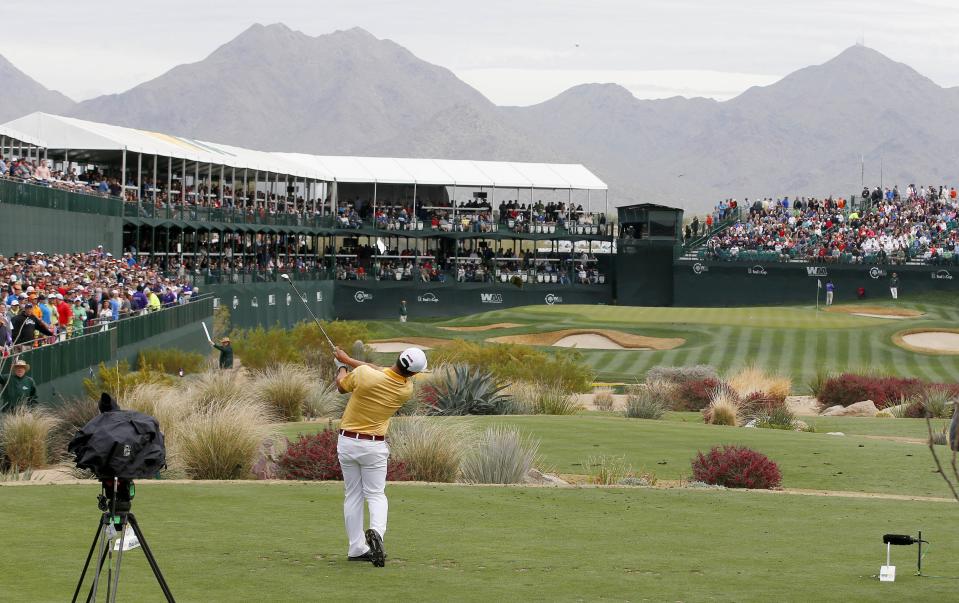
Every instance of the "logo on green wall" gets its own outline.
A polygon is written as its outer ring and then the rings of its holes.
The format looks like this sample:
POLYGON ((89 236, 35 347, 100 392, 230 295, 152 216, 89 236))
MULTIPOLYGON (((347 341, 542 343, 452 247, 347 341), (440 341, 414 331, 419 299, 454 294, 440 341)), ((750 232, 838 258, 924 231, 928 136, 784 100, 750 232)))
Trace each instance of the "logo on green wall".
POLYGON ((360 290, 355 293, 353 297, 356 302, 361 303, 373 299, 373 295, 365 292, 365 291, 360 290))

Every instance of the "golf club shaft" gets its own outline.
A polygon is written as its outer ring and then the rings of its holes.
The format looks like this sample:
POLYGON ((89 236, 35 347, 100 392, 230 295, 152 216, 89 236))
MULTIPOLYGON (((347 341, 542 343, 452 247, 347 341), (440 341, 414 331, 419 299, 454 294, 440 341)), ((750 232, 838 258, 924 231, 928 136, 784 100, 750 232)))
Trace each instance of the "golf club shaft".
POLYGON ((300 299, 328 342, 328 343, 335 354, 336 347, 326 332, 321 323, 314 313, 293 282, 291 278, 287 275, 286 278, 282 279, 287 281, 293 289, 299 299, 300 299))

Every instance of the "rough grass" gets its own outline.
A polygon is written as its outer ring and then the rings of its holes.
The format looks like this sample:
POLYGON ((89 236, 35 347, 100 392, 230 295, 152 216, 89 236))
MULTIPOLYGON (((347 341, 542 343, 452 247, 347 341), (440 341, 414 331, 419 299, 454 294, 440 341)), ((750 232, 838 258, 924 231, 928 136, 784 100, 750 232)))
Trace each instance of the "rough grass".
POLYGON ((275 418, 267 407, 244 401, 230 401, 207 406, 193 413, 182 423, 176 433, 176 456, 179 465, 191 479, 244 479, 250 477, 251 469, 265 440, 273 433, 269 425, 275 418))
POLYGON ((475 484, 520 484, 534 464, 539 443, 527 437, 523 437, 517 429, 506 426, 492 426, 485 430, 461 461, 462 481, 475 484))
POLYGON ((303 419, 304 407, 312 394, 319 379, 318 375, 303 366, 288 364, 282 364, 269 367, 256 375, 252 385, 252 398, 257 402, 273 409, 273 414, 283 421, 297 421, 303 419))
POLYGON ((21 471, 30 468, 38 468, 48 464, 48 447, 50 434, 56 422, 52 416, 40 410, 28 410, 21 407, 14 412, 6 414, 0 418, 0 453, 2 453, 5 465, 18 467, 21 471))

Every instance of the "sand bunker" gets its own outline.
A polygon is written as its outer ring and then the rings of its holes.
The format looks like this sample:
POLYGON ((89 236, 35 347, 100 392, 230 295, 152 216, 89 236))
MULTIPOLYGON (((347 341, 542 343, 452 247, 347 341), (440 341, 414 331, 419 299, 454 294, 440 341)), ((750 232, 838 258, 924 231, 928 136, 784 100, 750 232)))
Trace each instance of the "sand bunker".
POLYGON ((941 354, 959 354, 959 330, 926 330, 924 331, 909 331, 897 334, 893 339, 896 344, 912 351, 941 354))
POLYGON ((643 336, 614 330, 602 329, 591 330, 573 329, 557 331, 517 335, 503 336, 487 339, 487 341, 499 343, 509 343, 544 346, 575 347, 579 349, 620 349, 643 350, 666 350, 673 349, 685 343, 685 339, 677 338, 660 338, 643 336))
POLYGON ((826 311, 831 312, 846 313, 865 317, 891 319, 903 319, 920 317, 924 313, 910 309, 879 306, 857 305, 837 305, 827 307, 826 311))
POLYGON ((385 339, 369 342, 367 345, 376 352, 393 353, 398 353, 410 347, 416 347, 425 350, 429 350, 441 346, 449 344, 450 340, 426 337, 410 337, 406 338, 401 338, 385 339))
POLYGON ((440 328, 445 330, 461 332, 480 332, 492 330, 513 328, 526 326, 527 325, 516 323, 510 323, 509 322, 477 326, 441 326, 440 328))

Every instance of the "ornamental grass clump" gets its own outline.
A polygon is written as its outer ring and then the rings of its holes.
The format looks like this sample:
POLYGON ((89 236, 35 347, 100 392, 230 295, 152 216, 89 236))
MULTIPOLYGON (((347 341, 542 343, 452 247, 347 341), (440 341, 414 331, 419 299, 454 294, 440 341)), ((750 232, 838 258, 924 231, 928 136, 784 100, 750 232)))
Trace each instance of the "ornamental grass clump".
POLYGON ((755 366, 747 366, 728 379, 728 386, 743 400, 752 399, 763 402, 769 407, 783 404, 790 393, 792 385, 791 379, 783 376, 769 374, 755 366))
POLYGON ((262 405, 245 400, 232 400, 208 405, 195 411, 180 424, 174 439, 176 464, 192 479, 247 479, 265 440, 273 435, 271 424, 275 419, 270 410, 262 405))
POLYGON ((608 387, 601 387, 594 390, 593 404, 597 411, 610 412, 614 409, 614 399, 612 389, 608 387))
POLYGON ((771 409, 767 412, 761 414, 756 417, 756 427, 763 428, 786 430, 793 430, 795 423, 795 415, 787 406, 783 405, 771 409))
POLYGON ((186 382, 186 388, 184 395, 189 401, 190 405, 196 409, 204 409, 234 403, 247 403, 252 401, 252 393, 250 384, 243 371, 236 371, 212 370, 200 374, 186 382))
POLYGON ((158 384, 141 384, 128 391, 124 397, 116 402, 123 410, 134 410, 152 416, 157 419, 161 430, 166 434, 171 434, 175 432, 178 425, 194 410, 180 388, 175 388, 158 384))
POLYGON ((582 409, 582 405, 577 400, 576 396, 559 385, 542 385, 536 384, 536 394, 534 399, 533 410, 535 414, 550 415, 574 415, 582 409))
POLYGON ((714 391, 709 406, 703 410, 703 415, 705 423, 716 425, 737 426, 741 424, 742 420, 742 409, 740 400, 736 393, 729 388, 724 387, 714 391))
POLYGON ((274 414, 282 421, 299 421, 303 419, 304 408, 314 389, 319 377, 304 366, 288 364, 281 364, 264 369, 256 375, 252 384, 252 399, 274 410, 274 414))
POLYGON ((706 454, 699 452, 692 462, 692 478, 696 481, 732 488, 763 489, 772 489, 780 486, 782 477, 778 466, 766 456, 749 448, 737 446, 714 447, 706 454))
POLYGON ((0 453, 3 457, 4 465, 8 467, 17 467, 22 470, 42 467, 48 463, 48 447, 50 434, 56 422, 52 416, 42 411, 36 410, 28 410, 21 407, 14 412, 4 415, 0 424, 0 453))
POLYGON ((584 462, 584 466, 589 473, 590 482, 601 485, 616 485, 621 483, 624 479, 635 477, 632 465, 627 462, 625 456, 613 456, 603 455, 598 457, 590 457, 584 462))
POLYGON ((540 384, 523 381, 516 381, 509 384, 502 392, 509 398, 509 403, 503 407, 503 414, 512 415, 531 415, 535 414, 536 401, 540 384))
POLYGON ((462 460, 461 467, 463 481, 468 483, 483 484, 516 484, 522 482, 534 464, 538 450, 538 442, 526 437, 522 437, 517 429, 505 426, 494 426, 486 429, 462 460))
POLYGON ((436 482, 454 482, 459 476, 462 459, 471 447, 471 433, 465 424, 436 418, 416 417, 398 417, 390 421, 389 435, 392 455, 398 460, 403 462, 411 479, 419 481, 436 482))
POLYGON ((344 412, 349 396, 338 392, 334 383, 319 381, 312 388, 303 405, 303 416, 308 419, 331 418, 340 418, 344 412))
POLYGON ((649 419, 656 420, 661 419, 671 407, 671 400, 676 387, 668 381, 660 380, 648 382, 644 385, 633 385, 628 387, 626 392, 627 396, 624 416, 628 418, 649 419))

